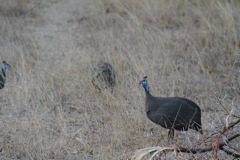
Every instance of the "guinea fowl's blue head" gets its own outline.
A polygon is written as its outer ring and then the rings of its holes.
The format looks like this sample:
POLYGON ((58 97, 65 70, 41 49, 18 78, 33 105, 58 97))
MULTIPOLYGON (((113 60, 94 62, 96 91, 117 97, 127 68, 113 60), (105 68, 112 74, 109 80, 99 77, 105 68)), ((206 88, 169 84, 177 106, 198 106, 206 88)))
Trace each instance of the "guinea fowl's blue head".
POLYGON ((139 84, 143 84, 142 85, 146 92, 149 92, 149 85, 147 80, 147 76, 146 75, 143 79, 143 80, 140 81, 139 84))
POLYGON ((5 75, 6 70, 11 67, 10 66, 6 61, 3 61, 2 66, 2 70, 5 75))

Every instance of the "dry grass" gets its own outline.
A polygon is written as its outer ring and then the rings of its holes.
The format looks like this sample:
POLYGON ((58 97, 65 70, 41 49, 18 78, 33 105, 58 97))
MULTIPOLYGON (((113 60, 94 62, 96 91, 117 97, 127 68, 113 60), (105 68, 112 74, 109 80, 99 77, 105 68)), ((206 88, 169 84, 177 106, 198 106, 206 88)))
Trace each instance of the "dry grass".
MULTIPOLYGON (((240 16, 240 3, 236 1, 229 1, 203 0, 199 1, 175 0, 106 0, 89 2, 86 13, 82 13, 80 9, 72 9, 71 16, 64 19, 64 23, 56 23, 53 34, 40 39, 39 29, 44 35, 44 27, 48 26, 47 19, 44 14, 49 7, 68 3, 61 1, 49 1, 19 0, 17 6, 14 1, 9 1, 0 7, 0 30, 1 38, 0 42, 1 58, 9 62, 14 69, 7 73, 7 82, 6 87, 0 91, 0 122, 1 126, 0 137, 0 159, 127 159, 138 149, 154 146, 167 146, 167 131, 149 121, 144 112, 144 91, 137 83, 147 74, 153 95, 164 96, 180 96, 189 98, 199 104, 202 109, 202 123, 206 135, 211 133, 218 127, 225 122, 226 112, 219 102, 229 111, 233 109, 236 114, 240 114, 239 104, 240 100, 240 16), (113 95, 109 89, 100 93, 91 85, 91 72, 93 66, 100 61, 106 61, 112 64, 117 71, 117 82, 113 95), (48 50, 43 46, 52 46, 52 50, 48 50)), ((195 140, 202 137, 195 132, 190 131, 186 133, 177 132, 175 137, 178 141, 187 146, 193 146, 195 140)), ((199 155, 207 159, 211 159, 213 152, 199 155)), ((220 152, 220 159, 232 159, 227 155, 220 152)), ((233 145, 239 148, 240 139, 233 145)), ((234 129, 239 132, 239 125, 234 129)))

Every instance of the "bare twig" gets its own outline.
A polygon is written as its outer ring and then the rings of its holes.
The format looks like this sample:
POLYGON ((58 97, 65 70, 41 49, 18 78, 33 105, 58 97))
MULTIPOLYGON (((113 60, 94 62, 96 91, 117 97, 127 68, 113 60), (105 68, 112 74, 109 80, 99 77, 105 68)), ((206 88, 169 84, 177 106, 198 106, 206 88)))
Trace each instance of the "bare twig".
MULTIPOLYGON (((204 148, 193 148, 191 149, 179 146, 175 147, 153 147, 142 149, 138 151, 137 151, 135 155, 130 158, 133 160, 139 160, 149 153, 153 153, 155 155, 160 152, 175 152, 177 156, 178 151, 179 152, 190 153, 194 154, 198 153, 202 153, 206 152, 211 151, 214 149, 213 146, 210 145, 204 148)), ((216 150, 220 149, 221 150, 222 150, 228 154, 234 156, 232 157, 238 158, 240 155, 240 153, 238 152, 234 149, 227 147, 225 142, 220 142, 220 138, 218 143, 217 141, 216 150)), ((240 133, 238 133, 228 138, 228 141, 230 141, 238 137, 240 137, 240 133)), ((216 151, 216 156, 215 154, 214 159, 218 158, 217 153, 216 151)))
POLYGON ((222 150, 226 153, 230 155, 231 155, 236 158, 240 158, 240 152, 235 150, 235 149, 232 148, 228 146, 223 146, 222 150))
MULTIPOLYGON (((177 146, 176 150, 179 152, 191 153, 195 154, 196 153, 200 153, 207 152, 213 150, 213 146, 209 145, 211 146, 208 146, 204 148, 200 148, 190 149, 179 146, 177 146)), ((218 141, 220 142, 217 142, 218 149, 225 151, 226 153, 231 155, 235 157, 238 157, 240 154, 240 152, 238 155, 238 152, 234 150, 234 151, 229 150, 225 148, 226 144, 226 143, 222 141, 223 142, 218 141)), ((240 133, 236 133, 238 134, 235 134, 227 139, 227 141, 231 141, 236 138, 239 137, 240 137, 240 133)))
POLYGON ((220 135, 217 135, 216 138, 216 143, 214 149, 214 160, 218 160, 218 155, 220 140, 220 135))
POLYGON ((229 124, 224 126, 221 132, 219 133, 223 134, 231 128, 233 128, 236 124, 240 123, 240 118, 238 119, 237 119, 233 122, 232 122, 229 124))
POLYGON ((217 98, 218 102, 223 109, 225 110, 228 115, 232 115, 231 116, 236 118, 240 118, 240 115, 236 115, 232 114, 228 111, 226 107, 224 107, 224 106, 218 97, 217 98))
MULTIPOLYGON (((217 96, 217 99, 221 107, 229 114, 230 114, 228 110, 225 108, 219 98, 217 96)), ((226 96, 225 95, 225 97, 226 97, 226 96)))

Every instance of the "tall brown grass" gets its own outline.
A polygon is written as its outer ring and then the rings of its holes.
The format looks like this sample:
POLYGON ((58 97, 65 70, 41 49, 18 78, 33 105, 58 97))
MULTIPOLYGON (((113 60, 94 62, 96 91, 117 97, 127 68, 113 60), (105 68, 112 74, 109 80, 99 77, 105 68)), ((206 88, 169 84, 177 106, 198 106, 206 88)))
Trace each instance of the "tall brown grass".
MULTIPOLYGON (((144 104, 145 97, 143 89, 137 84, 143 76, 148 75, 152 94, 158 96, 177 96, 186 97, 198 103, 202 110, 202 122, 205 134, 208 134, 225 122, 226 112, 219 102, 229 111, 233 109, 235 113, 239 115, 239 88, 240 54, 239 50, 240 42, 240 5, 238 1, 212 0, 191 1, 183 0, 113 0, 87 1, 88 7, 78 6, 70 12, 71 16, 63 21, 67 25, 56 24, 54 34, 39 39, 37 32, 47 26, 48 17, 44 17, 44 11, 55 5, 64 6, 68 2, 58 1, 33 1, 19 0, 20 5, 16 5, 14 1, 2 4, 0 8, 0 33, 1 37, 0 50, 1 60, 7 60, 12 66, 12 70, 7 73, 6 87, 0 91, 0 122, 1 126, 0 137, 0 159, 126 159, 132 155, 135 150, 153 146, 167 146, 167 131, 149 121, 145 115, 144 104), (117 82, 113 93, 108 90, 99 93, 91 84, 91 75, 93 66, 100 61, 105 61, 111 63, 117 71, 117 82), (82 7, 86 9, 86 13, 81 11, 82 7)), ((193 131, 183 133, 177 131, 175 139, 187 146, 194 145, 194 141, 202 136, 193 131)), ((213 158, 213 153, 207 153, 199 155, 208 159, 213 158)), ((221 159, 231 159, 231 156, 219 152, 221 159)), ((239 145, 239 141, 232 145, 239 145)), ((239 125, 236 131, 240 130, 239 125)))

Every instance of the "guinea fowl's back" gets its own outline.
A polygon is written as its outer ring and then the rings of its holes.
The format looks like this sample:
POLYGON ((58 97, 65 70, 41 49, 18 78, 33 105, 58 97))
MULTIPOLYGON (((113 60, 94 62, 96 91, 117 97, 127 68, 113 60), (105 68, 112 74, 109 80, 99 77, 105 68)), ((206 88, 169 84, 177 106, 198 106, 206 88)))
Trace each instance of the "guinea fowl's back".
POLYGON ((112 88, 112 90, 115 85, 115 79, 116 75, 115 74, 115 70, 112 66, 111 64, 104 62, 100 62, 94 67, 93 72, 93 77, 92 82, 94 86, 100 90, 104 88, 112 88))

